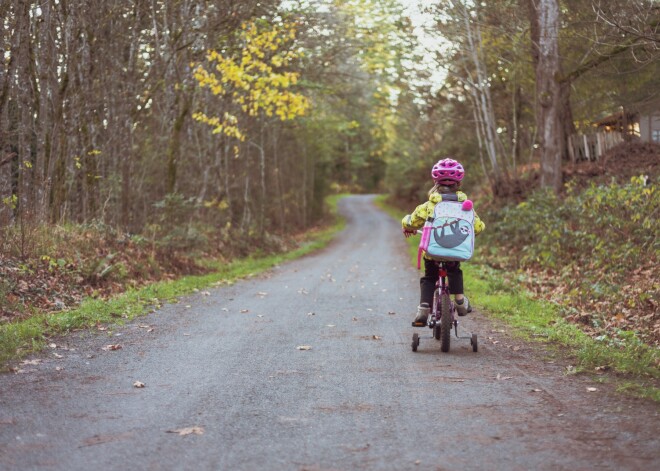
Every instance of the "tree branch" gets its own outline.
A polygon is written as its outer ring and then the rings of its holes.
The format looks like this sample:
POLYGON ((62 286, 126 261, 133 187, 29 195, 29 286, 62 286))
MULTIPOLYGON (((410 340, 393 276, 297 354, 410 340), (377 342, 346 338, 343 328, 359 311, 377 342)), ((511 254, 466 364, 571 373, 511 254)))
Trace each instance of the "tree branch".
POLYGON ((608 53, 598 56, 582 65, 565 76, 558 78, 560 83, 573 81, 588 71, 606 62, 633 47, 636 43, 640 41, 641 37, 634 37, 623 43, 612 48, 608 53))
POLYGON ((15 153, 11 153, 9 156, 2 160, 0 160, 0 167, 4 166, 4 165, 9 163, 14 159, 16 158, 17 154, 15 153))

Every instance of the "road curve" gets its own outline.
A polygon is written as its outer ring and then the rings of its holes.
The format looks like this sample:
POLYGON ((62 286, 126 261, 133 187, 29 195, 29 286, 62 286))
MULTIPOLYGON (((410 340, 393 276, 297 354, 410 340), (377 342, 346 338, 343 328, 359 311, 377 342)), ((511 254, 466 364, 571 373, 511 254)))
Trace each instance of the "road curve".
MULTIPOLYGON (((29 363, 20 365, 22 373, 0 375, 0 469, 5 470, 376 470, 585 470, 660 469, 659 408, 647 402, 623 398, 584 376, 565 376, 565 363, 536 346, 525 344, 508 336, 504 327, 475 312, 462 323, 466 331, 480 334, 479 353, 473 353, 467 340, 454 341, 447 355, 426 329, 418 353, 412 353, 410 320, 418 299, 418 274, 411 265, 397 223, 373 206, 372 196, 353 196, 340 201, 340 210, 348 219, 347 228, 324 250, 233 285, 197 293, 127 325, 108 332, 82 332, 68 336, 29 363), (122 345, 120 350, 103 350, 109 343, 122 345), (133 387, 137 380, 146 387, 133 387)), ((478 307, 480 293, 466 291, 478 307)))

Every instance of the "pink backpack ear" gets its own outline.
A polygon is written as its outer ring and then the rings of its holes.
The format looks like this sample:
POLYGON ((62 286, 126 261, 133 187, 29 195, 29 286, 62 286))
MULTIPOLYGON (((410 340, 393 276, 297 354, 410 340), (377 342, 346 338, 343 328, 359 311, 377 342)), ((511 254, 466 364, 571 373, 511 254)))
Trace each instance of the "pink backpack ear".
POLYGON ((470 200, 465 200, 462 204, 462 210, 467 211, 469 211, 473 209, 473 202, 470 200))

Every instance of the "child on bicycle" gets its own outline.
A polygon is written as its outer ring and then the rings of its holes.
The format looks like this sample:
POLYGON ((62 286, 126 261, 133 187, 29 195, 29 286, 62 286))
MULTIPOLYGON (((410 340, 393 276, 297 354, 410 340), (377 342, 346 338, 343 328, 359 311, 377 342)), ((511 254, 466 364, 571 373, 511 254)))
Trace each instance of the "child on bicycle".
MULTIPOLYGON (((463 166, 457 160, 446 158, 439 161, 433 166, 431 175, 435 184, 428 193, 429 197, 427 201, 416 208, 412 214, 405 216, 402 220, 403 233, 407 237, 414 235, 418 229, 423 227, 428 217, 433 216, 435 205, 442 200, 442 195, 455 194, 459 201, 466 201, 468 196, 460 190, 465 173, 463 166)), ((424 262, 425 274, 420 279, 420 303, 417 309, 417 314, 413 322, 414 326, 425 326, 429 315, 436 283, 439 277, 438 268, 436 262, 424 256, 424 262)), ((449 262, 447 268, 449 291, 454 297, 457 312, 459 316, 466 316, 471 310, 468 299, 464 294, 462 270, 459 262, 449 262)), ((485 225, 475 213, 474 226, 474 234, 478 234, 484 230, 485 225)))

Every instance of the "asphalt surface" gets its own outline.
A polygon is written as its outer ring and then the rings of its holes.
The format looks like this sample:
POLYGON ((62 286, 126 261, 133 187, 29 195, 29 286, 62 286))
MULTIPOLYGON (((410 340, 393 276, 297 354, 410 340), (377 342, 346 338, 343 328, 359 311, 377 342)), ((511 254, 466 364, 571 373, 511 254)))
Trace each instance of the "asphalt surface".
MULTIPOLYGON (((397 223, 373 206, 371 196, 354 196, 341 201, 340 210, 348 217, 348 226, 327 249, 230 286, 220 286, 194 294, 127 325, 100 332, 81 332, 53 341, 54 347, 17 365, 20 372, 0 375, 0 470, 406 470, 585 470, 660 469, 660 429, 656 404, 624 398, 588 375, 566 375, 567 360, 509 336, 504 327, 475 312, 462 321, 463 333, 476 332, 479 336, 479 353, 473 353, 468 340, 453 340, 450 353, 443 353, 428 329, 417 329, 423 336, 418 352, 411 352, 411 321, 418 298, 418 272, 411 266, 397 223), (107 345, 122 345, 120 350, 108 350, 107 345)), ((478 307, 480 293, 466 292, 478 307)))

